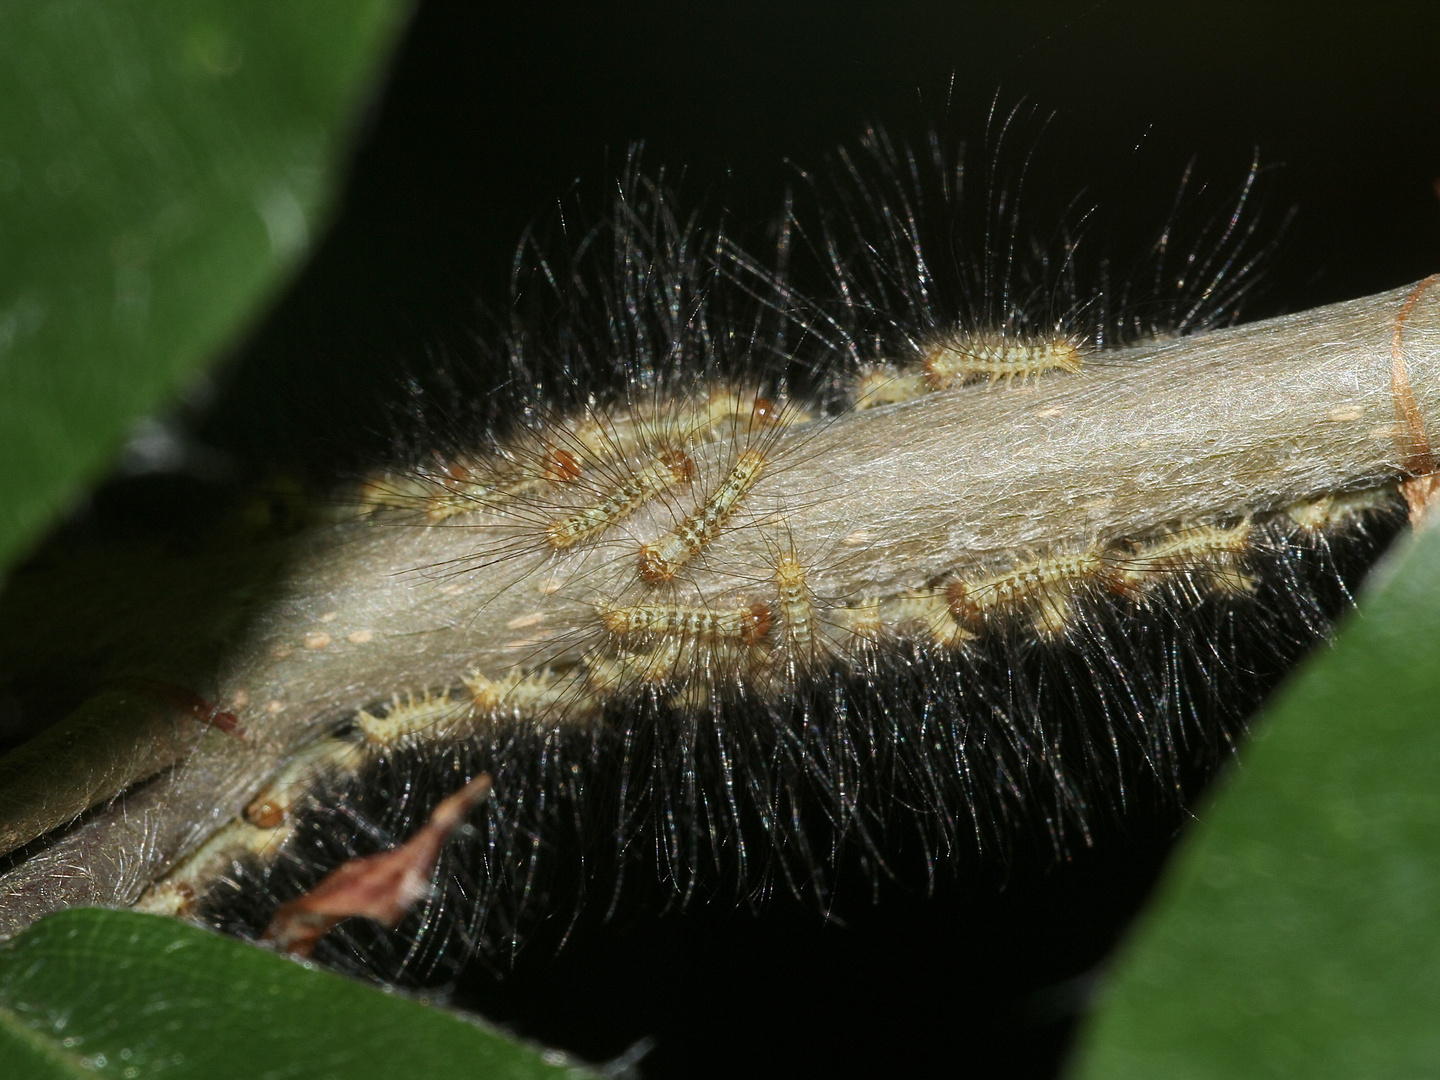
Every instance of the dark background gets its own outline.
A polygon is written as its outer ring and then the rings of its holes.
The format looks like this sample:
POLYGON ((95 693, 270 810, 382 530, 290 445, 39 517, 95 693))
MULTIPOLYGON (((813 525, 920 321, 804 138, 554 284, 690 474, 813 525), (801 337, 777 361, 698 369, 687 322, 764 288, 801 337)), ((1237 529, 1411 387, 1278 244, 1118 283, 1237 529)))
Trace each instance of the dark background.
POLYGON ((1075 198, 1132 215, 1135 236, 1115 240, 1121 249, 1143 243, 1163 218, 1187 161, 1219 192, 1237 189, 1256 150, 1266 171, 1264 224, 1275 229, 1291 205, 1299 209, 1254 315, 1366 294, 1417 279, 1440 265, 1440 80, 1435 77, 1440 14, 1428 3, 1351 4, 1212 2, 1202 4, 853 2, 492 4, 439 0, 423 4, 357 155, 338 222, 295 287, 244 351, 208 424, 207 437, 254 459, 321 454, 331 442, 385 427, 377 407, 401 365, 423 366, 427 351, 463 346, 481 304, 504 310, 512 251, 525 225, 550 221, 573 181, 598 211, 629 143, 645 140, 647 164, 685 171, 684 194, 728 210, 733 228, 756 246, 795 173, 786 158, 812 170, 873 120, 915 139, 931 124, 952 140, 968 139, 971 173, 984 166, 986 115, 997 95, 1002 111, 1022 101, 1055 118, 1041 137, 1039 121, 1019 124, 1007 152, 1016 157, 1038 140, 1045 158, 1026 191, 1037 221, 1047 217, 1041 204, 1075 198))
MULTIPOLYGON (((504 309, 511 253, 522 228, 549 213, 575 180, 600 203, 629 141, 645 139, 647 162, 685 169, 685 192, 727 208, 740 233, 762 235, 792 177, 786 158, 813 168, 872 119, 914 136, 932 124, 978 148, 996 91, 1004 108, 1022 99, 1058 116, 1044 136, 1051 165, 1033 182, 1045 198, 1136 199, 1136 228, 1148 235, 1188 160, 1225 190, 1237 188, 1257 147, 1267 172, 1267 221, 1298 207, 1254 314, 1291 310, 1396 286, 1440 269, 1440 4, 1189 3, 804 3, 423 3, 361 144, 336 225, 290 292, 220 376, 203 435, 258 475, 279 460, 324 461, 385 424, 380 403, 402 371, 421 369, 438 349, 462 352, 484 306, 504 309)), ((657 919, 642 912, 583 923, 557 958, 561 927, 540 934, 505 981, 478 972, 454 989, 459 1001, 590 1058, 612 1057, 647 1034, 657 1042, 642 1068, 650 1076, 937 1074, 994 1077, 1052 1075, 1099 965, 1142 899, 1182 818, 1136 812, 1065 863, 1022 853, 1004 867, 976 859, 929 898, 897 888, 845 905, 847 927, 824 923, 814 910, 776 899, 758 916, 717 906, 657 919)))

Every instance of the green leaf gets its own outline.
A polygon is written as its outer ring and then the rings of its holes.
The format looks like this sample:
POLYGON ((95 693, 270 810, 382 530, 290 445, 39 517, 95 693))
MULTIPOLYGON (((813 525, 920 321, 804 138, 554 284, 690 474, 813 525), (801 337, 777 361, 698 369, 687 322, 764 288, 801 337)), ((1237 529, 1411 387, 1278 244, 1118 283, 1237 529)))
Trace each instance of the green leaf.
POLYGON ((1440 662, 1440 528, 1410 540, 1381 570, 1333 649, 1313 660, 1261 721, 1240 762, 1177 858, 1157 899, 1122 957, 1085 1039, 1076 1076, 1096 1080, 1303 1077, 1309 1080, 1431 1076, 1440 1071, 1440 662))
POLYGON ((0 947, 0 1073, 8 1078, 137 1077, 256 1078, 393 1078, 404 1077, 562 1080, 596 1075, 555 1055, 525 1047, 466 1019, 168 918, 101 909, 77 909, 54 914, 0 947))
POLYGON ((28 0, 0 6, 0 430, 5 434, 0 466, 0 567, 9 563, 111 459, 136 419, 166 402, 198 365, 215 357, 279 286, 320 226, 357 102, 367 95, 408 5, 400 0, 307 0, 303 3, 254 3, 231 0, 28 0))

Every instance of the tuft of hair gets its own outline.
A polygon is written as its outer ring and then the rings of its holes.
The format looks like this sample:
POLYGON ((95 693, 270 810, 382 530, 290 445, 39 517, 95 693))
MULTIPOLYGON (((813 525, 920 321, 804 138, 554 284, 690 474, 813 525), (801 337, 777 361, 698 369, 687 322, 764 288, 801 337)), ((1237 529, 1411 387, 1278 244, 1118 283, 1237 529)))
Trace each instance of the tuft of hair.
POLYGON ((997 96, 988 119, 979 199, 968 194, 967 148, 963 142, 953 149, 934 128, 917 144, 898 139, 882 126, 869 126, 855 148, 840 147, 827 171, 798 171, 803 200, 790 200, 785 228, 785 260, 778 271, 731 245, 725 270, 751 294, 763 296, 803 326, 806 355, 824 355, 832 392, 844 407, 867 408, 897 403, 964 383, 1022 382, 1051 371, 1076 372, 1093 354, 1150 340, 1198 333, 1233 324, 1263 279, 1262 270, 1277 248, 1289 217, 1274 227, 1263 227, 1259 210, 1263 173, 1258 157, 1228 205, 1204 190, 1191 161, 1179 179, 1169 214, 1157 222, 1149 246, 1137 259, 1104 249, 1102 211, 1075 198, 1057 222, 1027 221, 1027 188, 1042 165, 1044 119, 1027 150, 1012 149, 1037 122, 1036 110, 1022 102, 1002 114, 997 96))

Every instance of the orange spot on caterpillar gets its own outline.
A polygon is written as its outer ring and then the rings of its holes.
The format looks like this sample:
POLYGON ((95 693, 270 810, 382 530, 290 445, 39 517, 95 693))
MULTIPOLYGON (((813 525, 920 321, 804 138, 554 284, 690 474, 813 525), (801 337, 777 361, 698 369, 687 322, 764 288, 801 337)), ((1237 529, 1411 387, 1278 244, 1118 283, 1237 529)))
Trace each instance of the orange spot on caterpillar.
POLYGON ((780 418, 781 411, 772 400, 762 397, 756 397, 751 412, 751 420, 762 425, 767 425, 778 422, 780 418))
POLYGON ((765 456, 752 448, 741 453, 719 488, 672 532, 653 545, 642 545, 639 560, 639 575, 646 582, 656 584, 671 580, 677 572, 714 539, 739 502, 757 480, 766 463, 765 456))
POLYGON ((923 361, 926 383, 933 391, 984 379, 987 383, 1022 381, 1055 369, 1075 374, 1084 366, 1081 351, 1075 343, 1066 341, 1016 341, 999 337, 956 334, 939 340, 926 351, 923 361))
POLYGON ((607 630, 620 638, 630 640, 648 640, 656 638, 675 638, 699 641, 738 641, 746 645, 755 645, 768 634, 772 626, 771 606, 763 602, 756 602, 745 607, 714 609, 705 607, 653 605, 608 606, 599 609, 601 620, 607 630))
POLYGON ((760 601, 751 605, 749 615, 742 628, 741 640, 747 644, 753 644, 768 634, 771 628, 771 614, 769 606, 760 601))
POLYGON ((547 526, 545 534, 554 548, 564 549, 611 527, 632 513, 647 501, 672 486, 693 480, 696 470, 694 463, 688 455, 676 450, 666 450, 653 461, 598 502, 547 526))
POLYGON ((286 807, 268 797, 268 792, 253 801, 246 808, 244 814, 247 820, 258 828, 276 828, 285 821, 287 814, 286 807))
POLYGON ((322 775, 356 765, 361 759, 361 749, 354 741, 338 738, 325 738, 309 746, 289 762, 244 809, 244 818, 258 828, 273 829, 283 824, 322 775))
POLYGON ((574 456, 565 450, 554 450, 551 454, 544 471, 545 479, 557 483, 570 481, 579 478, 582 474, 581 466, 574 456))

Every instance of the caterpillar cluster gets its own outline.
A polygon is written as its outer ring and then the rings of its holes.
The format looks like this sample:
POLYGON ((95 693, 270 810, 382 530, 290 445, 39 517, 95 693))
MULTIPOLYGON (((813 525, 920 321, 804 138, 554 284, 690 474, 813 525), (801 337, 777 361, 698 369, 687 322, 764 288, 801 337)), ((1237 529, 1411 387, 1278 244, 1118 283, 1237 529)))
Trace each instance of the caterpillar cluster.
MULTIPOLYGON (((787 891, 823 899, 844 866, 872 876, 942 874, 959 852, 1039 841, 1063 855, 1121 802, 1182 800, 1230 751, 1247 715, 1348 606, 1355 582, 1405 520, 1398 484, 1407 475, 1389 382, 1359 377, 1356 358, 1315 354, 1312 371, 1258 342, 1218 396, 1209 348, 1243 351, 1249 329, 1203 334, 1232 322, 1265 251, 1246 213, 1253 173, 1218 236, 1202 235, 1169 272, 1175 230, 1161 229, 1144 282, 1081 277, 1081 228, 1054 249, 1022 244, 1013 201, 989 192, 979 256, 957 258, 962 167, 931 139, 929 162, 873 130, 832 189, 804 176, 820 208, 786 210, 772 259, 758 259, 630 163, 610 218, 560 255, 527 236, 517 260, 513 317, 473 369, 443 369, 411 403, 425 422, 398 435, 397 462, 359 474, 287 548, 287 573, 213 674, 217 702, 257 750, 210 798, 212 828, 188 826, 144 881, 140 904, 257 936, 276 909, 346 859, 398 843, 471 776, 489 771, 495 791, 469 841, 446 849, 435 892, 390 936, 345 924, 322 941, 317 957, 393 979, 422 980, 521 943, 536 920, 659 885, 670 898, 787 891), (1295 441, 1323 427, 1330 441, 1295 454, 1295 441), (1296 391, 1272 409, 1278 379, 1296 391)), ((199 788, 209 767, 203 746, 165 782, 199 788)), ((243 754, 211 731, 216 763, 243 754)))

